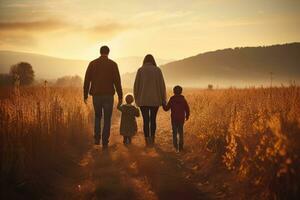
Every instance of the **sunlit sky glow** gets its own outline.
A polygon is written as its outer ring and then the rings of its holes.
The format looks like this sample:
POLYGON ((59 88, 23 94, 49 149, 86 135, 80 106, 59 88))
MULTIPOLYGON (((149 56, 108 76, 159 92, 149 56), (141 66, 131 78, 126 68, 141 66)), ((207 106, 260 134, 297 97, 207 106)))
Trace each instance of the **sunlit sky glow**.
POLYGON ((35 0, 25 0, 21 1, 11 0, 0 0, 0 49, 36 53, 59 57, 77 59, 91 59, 98 56, 99 46, 106 44, 110 45, 112 57, 142 56, 147 53, 151 53, 161 58, 170 59, 178 59, 194 55, 205 51, 240 46, 253 46, 300 41, 300 0, 294 0, 174 0, 170 1, 154 0, 150 1, 142 0, 128 0, 124 1, 102 0, 51 0, 47 1, 35 0))

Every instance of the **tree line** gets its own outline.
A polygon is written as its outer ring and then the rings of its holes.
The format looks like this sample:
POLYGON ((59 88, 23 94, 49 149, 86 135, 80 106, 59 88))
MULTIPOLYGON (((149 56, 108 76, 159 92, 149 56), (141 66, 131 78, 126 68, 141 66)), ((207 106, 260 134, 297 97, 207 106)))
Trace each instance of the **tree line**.
MULTIPOLYGON (((35 77, 35 73, 31 64, 27 62, 19 62, 19 63, 12 65, 8 73, 4 73, 0 74, 0 86, 11 86, 15 85, 26 86, 31 85, 36 82, 35 77)), ((83 82, 81 77, 77 75, 73 75, 75 76, 64 76, 59 78, 55 81, 52 81, 44 80, 44 83, 50 84, 55 86, 70 87, 68 86, 78 87, 82 86, 82 82, 83 82)))

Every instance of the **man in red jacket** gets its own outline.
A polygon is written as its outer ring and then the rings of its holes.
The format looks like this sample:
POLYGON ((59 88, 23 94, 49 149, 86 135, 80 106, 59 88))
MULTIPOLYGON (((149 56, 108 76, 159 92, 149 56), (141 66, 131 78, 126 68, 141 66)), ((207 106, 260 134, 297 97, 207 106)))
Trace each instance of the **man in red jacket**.
POLYGON ((116 90, 118 95, 119 103, 122 103, 123 96, 120 76, 117 64, 112 60, 108 58, 109 50, 108 46, 102 46, 100 49, 100 57, 90 62, 88 67, 86 71, 84 83, 84 100, 86 104, 88 98, 88 94, 92 95, 93 99, 93 104, 95 113, 95 117, 94 136, 96 146, 100 143, 101 136, 101 132, 100 123, 102 116, 102 112, 104 115, 104 124, 102 132, 102 141, 103 149, 107 148, 109 142, 111 123, 113 105, 115 90, 116 90))
POLYGON ((187 102, 182 94, 182 87, 177 85, 173 88, 173 92, 174 94, 170 99, 168 103, 163 107, 165 111, 167 111, 171 108, 171 119, 173 134, 173 144, 177 152, 178 151, 182 151, 183 149, 183 127, 185 120, 189 120, 190 110, 187 102), (178 145, 178 141, 177 136, 179 133, 179 147, 178 145))

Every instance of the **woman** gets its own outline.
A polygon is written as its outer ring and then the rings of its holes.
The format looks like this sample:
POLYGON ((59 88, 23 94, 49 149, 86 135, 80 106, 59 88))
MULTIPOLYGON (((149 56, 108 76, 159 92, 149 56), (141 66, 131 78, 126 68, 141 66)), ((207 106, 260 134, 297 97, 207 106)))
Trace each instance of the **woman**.
POLYGON ((145 56, 142 67, 139 68, 137 72, 134 84, 134 96, 137 104, 140 108, 142 114, 143 120, 143 129, 145 137, 146 145, 147 146, 154 144, 155 140, 156 122, 156 117, 159 107, 166 103, 166 88, 164 80, 163 75, 160 69, 157 65, 153 56, 149 54, 145 56))

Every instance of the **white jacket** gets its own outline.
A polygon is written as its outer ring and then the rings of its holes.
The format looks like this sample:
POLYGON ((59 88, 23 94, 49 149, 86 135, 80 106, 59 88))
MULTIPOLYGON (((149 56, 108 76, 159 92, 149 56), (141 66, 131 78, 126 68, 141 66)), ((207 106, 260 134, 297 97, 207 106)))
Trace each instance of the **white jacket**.
POLYGON ((139 106, 161 106, 166 100, 166 88, 164 80, 163 75, 160 68, 151 64, 152 63, 147 63, 138 69, 135 80, 134 85, 134 91, 133 91, 136 103, 139 106))

